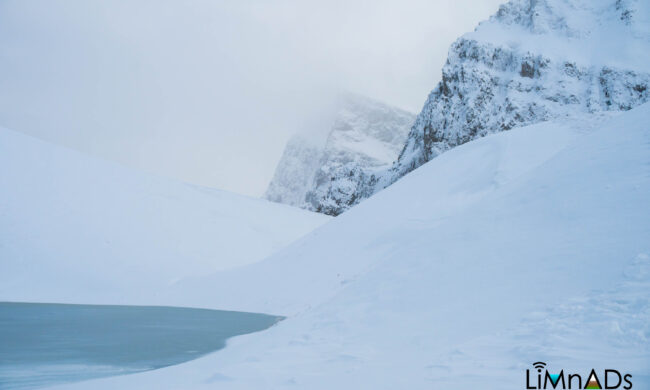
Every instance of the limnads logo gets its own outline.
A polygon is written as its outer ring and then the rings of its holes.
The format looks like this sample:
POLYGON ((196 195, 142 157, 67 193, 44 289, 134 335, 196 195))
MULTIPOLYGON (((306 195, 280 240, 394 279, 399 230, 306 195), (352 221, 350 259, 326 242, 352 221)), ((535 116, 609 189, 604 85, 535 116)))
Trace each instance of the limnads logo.
POLYGON ((623 389, 627 390, 632 389, 632 374, 621 374, 618 370, 612 369, 606 369, 600 373, 593 369, 585 377, 578 373, 565 373, 563 369, 554 373, 549 372, 546 368, 546 363, 542 362, 533 363, 534 370, 526 369, 526 390, 557 389, 615 389, 623 389))

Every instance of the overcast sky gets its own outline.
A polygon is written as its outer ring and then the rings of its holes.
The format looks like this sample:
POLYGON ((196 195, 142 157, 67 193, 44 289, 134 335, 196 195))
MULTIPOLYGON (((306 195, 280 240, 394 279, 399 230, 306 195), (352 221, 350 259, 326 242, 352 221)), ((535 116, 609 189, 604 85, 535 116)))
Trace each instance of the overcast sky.
POLYGON ((0 0, 0 126, 18 130, 137 168, 199 184, 259 197, 265 189, 290 134, 319 124, 337 89, 357 92, 417 113, 439 78, 449 45, 459 36, 496 11, 501 0, 329 0, 325 1, 275 0, 170 1, 162 0, 0 0))

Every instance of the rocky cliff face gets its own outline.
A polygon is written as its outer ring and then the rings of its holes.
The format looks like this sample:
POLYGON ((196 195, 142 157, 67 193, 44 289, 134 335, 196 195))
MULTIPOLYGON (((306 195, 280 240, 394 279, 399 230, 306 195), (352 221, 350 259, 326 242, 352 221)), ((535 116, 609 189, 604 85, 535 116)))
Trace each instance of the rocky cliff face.
POLYGON ((490 20, 481 24, 475 31, 460 38, 450 48, 448 60, 443 69, 442 80, 429 96, 410 133, 405 147, 389 175, 388 184, 451 148, 489 134, 577 113, 613 110, 627 110, 648 100, 650 79, 647 65, 634 56, 650 49, 647 18, 649 9, 644 1, 602 0, 515 0, 504 4, 490 20))
POLYGON ((408 133, 415 119, 415 115, 358 95, 346 94, 340 98, 333 121, 326 134, 315 134, 307 130, 305 134, 298 134, 289 141, 265 195, 267 199, 296 206, 331 215, 338 215, 357 202, 355 198, 360 196, 367 197, 372 194, 364 194, 358 184, 365 183, 377 172, 385 172, 396 158, 402 149, 408 133))

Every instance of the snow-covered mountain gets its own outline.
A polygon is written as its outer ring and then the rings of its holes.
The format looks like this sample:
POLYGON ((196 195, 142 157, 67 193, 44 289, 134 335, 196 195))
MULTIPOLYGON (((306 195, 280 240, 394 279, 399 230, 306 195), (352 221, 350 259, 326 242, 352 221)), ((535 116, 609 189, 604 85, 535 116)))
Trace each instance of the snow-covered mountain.
POLYGON ((403 146, 409 130, 415 119, 415 115, 362 96, 347 93, 340 96, 332 124, 323 132, 306 131, 293 137, 288 143, 265 194, 266 199, 332 215, 338 215, 354 203, 359 190, 356 186, 361 182, 366 182, 375 172, 386 170, 397 157, 403 146))
POLYGON ((404 148, 392 168, 369 176, 360 176, 349 186, 357 191, 340 200, 348 207, 384 188, 419 166, 453 147, 486 135, 544 121, 586 113, 627 110, 650 100, 650 3, 643 0, 513 0, 501 6, 496 14, 478 26, 475 31, 459 38, 450 48, 447 62, 443 68, 441 81, 428 97, 410 132, 404 148))
POLYGON ((64 302, 77 303, 151 303, 151 297, 180 280, 260 260, 328 220, 326 216, 262 200, 195 186, 138 172, 15 132, 0 128, 0 301, 64 302))
POLYGON ((200 306, 288 315, 287 319, 265 332, 235 338, 222 350, 189 363, 144 373, 69 385, 66 389, 284 389, 420 389, 525 388, 525 372, 535 361, 546 361, 550 370, 588 374, 591 368, 613 368, 633 374, 634 389, 650 387, 650 203, 650 103, 624 113, 595 113, 518 128, 469 142, 439 156, 380 193, 324 225, 262 262, 177 284, 175 294, 165 302, 190 302, 200 306))

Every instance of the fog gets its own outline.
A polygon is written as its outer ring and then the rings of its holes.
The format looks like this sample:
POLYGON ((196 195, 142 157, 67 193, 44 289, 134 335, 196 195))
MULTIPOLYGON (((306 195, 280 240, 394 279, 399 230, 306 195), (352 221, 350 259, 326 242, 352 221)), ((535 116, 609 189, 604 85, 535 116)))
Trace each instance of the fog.
POLYGON ((0 0, 0 125, 140 169, 194 183, 254 196, 263 194, 288 138, 295 132, 326 125, 335 95, 342 89, 362 94, 417 113, 440 77, 448 47, 457 37, 496 11, 500 0, 371 0, 325 1, 241 0, 235 1, 87 0, 0 0))

